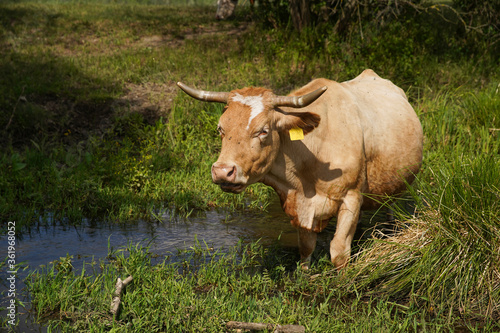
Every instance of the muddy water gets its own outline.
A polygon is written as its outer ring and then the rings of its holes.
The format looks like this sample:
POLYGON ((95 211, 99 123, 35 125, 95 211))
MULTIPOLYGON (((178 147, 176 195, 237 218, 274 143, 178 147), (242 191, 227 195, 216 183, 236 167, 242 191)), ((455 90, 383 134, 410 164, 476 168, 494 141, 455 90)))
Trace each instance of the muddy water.
POLYGON ((31 269, 46 264, 68 254, 74 257, 73 264, 75 268, 81 266, 81 262, 86 261, 93 257, 97 259, 105 257, 108 252, 108 242, 115 249, 138 243, 146 244, 150 243, 150 252, 160 255, 172 255, 179 249, 185 249, 194 245, 196 239, 201 242, 205 241, 209 246, 219 248, 227 248, 235 245, 241 238, 250 241, 261 239, 265 242, 276 241, 281 234, 281 242, 285 246, 296 246, 296 231, 289 223, 289 219, 280 211, 275 211, 275 207, 268 212, 243 214, 212 211, 182 220, 178 219, 171 220, 170 216, 162 215, 162 222, 150 222, 140 221, 123 224, 97 223, 84 222, 79 226, 69 226, 62 224, 33 228, 30 233, 22 236, 18 246, 18 256, 19 260, 27 261, 31 269))
MULTIPOLYGON (((77 269, 81 269, 83 263, 106 257, 108 250, 108 244, 115 249, 126 247, 130 243, 150 244, 150 252, 158 254, 160 258, 167 255, 175 255, 179 249, 187 249, 193 246, 197 239, 202 245, 204 241, 209 246, 219 249, 232 247, 241 239, 247 242, 259 240, 264 244, 276 243, 285 248, 297 248, 297 232, 290 224, 289 219, 282 211, 278 202, 273 202, 266 212, 249 213, 212 211, 183 220, 173 219, 166 215, 162 216, 162 222, 148 222, 140 221, 133 223, 121 224, 99 223, 84 221, 80 226, 70 226, 60 223, 41 224, 31 229, 29 233, 17 235, 16 259, 29 269, 18 274, 16 281, 17 294, 22 294, 24 286, 22 280, 26 277, 27 273, 67 255, 73 256, 72 264, 77 269)), ((16 332, 46 332, 44 327, 33 323, 33 319, 25 309, 18 308, 17 318, 21 320, 16 332)), ((318 247, 326 251, 334 230, 334 222, 318 238, 318 247)), ((371 225, 372 215, 368 214, 361 226, 358 226, 357 239, 361 238, 366 227, 371 225)), ((0 273, 1 289, 6 286, 7 273, 3 269, 0 273)), ((29 310, 30 307, 28 295, 19 296, 29 310)), ((0 302, 0 307, 6 307, 9 301, 4 294, 0 302)), ((6 311, 0 311, 0 316, 6 319, 6 311)))

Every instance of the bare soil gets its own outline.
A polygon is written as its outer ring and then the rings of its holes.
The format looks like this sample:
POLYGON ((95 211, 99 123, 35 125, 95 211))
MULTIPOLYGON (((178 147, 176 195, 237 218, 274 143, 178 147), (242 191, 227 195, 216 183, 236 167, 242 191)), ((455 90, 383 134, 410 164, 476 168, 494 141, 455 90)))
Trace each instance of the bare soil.
POLYGON ((185 31, 181 34, 173 35, 174 34, 145 36, 138 41, 138 45, 144 47, 157 47, 166 45, 171 46, 177 46, 182 45, 183 42, 187 40, 193 40, 209 36, 239 36, 248 29, 248 25, 242 25, 238 27, 230 27, 219 25, 212 25, 208 26, 201 26, 185 31))
POLYGON ((142 114, 148 123, 152 124, 161 117, 165 119, 167 118, 170 112, 172 103, 178 91, 176 83, 172 81, 170 82, 161 84, 148 82, 141 84, 128 83, 125 88, 125 95, 115 100, 112 104, 113 109, 117 111, 138 113, 142 114))

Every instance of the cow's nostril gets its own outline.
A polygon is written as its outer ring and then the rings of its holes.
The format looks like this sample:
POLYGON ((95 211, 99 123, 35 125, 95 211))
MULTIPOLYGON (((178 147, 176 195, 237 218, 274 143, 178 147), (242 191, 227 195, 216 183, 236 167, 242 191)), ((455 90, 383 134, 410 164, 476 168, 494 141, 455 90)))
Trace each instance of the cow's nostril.
POLYGON ((234 173, 235 171, 235 167, 233 167, 229 173, 228 172, 227 177, 231 177, 234 173))

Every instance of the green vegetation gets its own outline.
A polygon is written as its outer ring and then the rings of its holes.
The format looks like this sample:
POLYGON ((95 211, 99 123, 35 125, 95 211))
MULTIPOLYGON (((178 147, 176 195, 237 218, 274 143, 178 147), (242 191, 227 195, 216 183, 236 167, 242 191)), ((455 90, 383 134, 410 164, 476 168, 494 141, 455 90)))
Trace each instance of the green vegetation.
POLYGON ((58 266, 54 265, 30 276, 29 288, 36 299, 35 310, 41 318, 52 321, 52 328, 67 331, 99 332, 103 331, 130 332, 146 331, 151 332, 225 332, 225 323, 232 320, 278 324, 303 324, 308 332, 366 332, 451 331, 456 328, 477 330, 496 327, 493 319, 487 319, 478 324, 464 325, 458 317, 448 318, 440 312, 429 320, 429 312, 423 311, 416 303, 402 304, 383 297, 368 297, 353 284, 349 283, 352 276, 328 272, 332 267, 326 260, 320 261, 311 272, 303 272, 291 259, 292 255, 277 248, 263 248, 260 244, 240 245, 225 254, 199 244, 190 250, 178 254, 181 260, 174 262, 168 259, 154 266, 148 249, 132 245, 122 251, 110 252, 108 260, 90 263, 81 273, 74 273, 67 258, 62 258, 58 266), (125 279, 129 274, 135 278, 122 295, 121 311, 115 319, 109 312, 117 276, 125 279))
MULTIPOLYGON (((71 223, 78 223, 83 217, 116 220, 148 218, 152 210, 173 209, 183 214, 215 206, 241 207, 258 204, 257 200, 224 194, 211 184, 209 170, 217 155, 218 143, 215 124, 222 110, 222 106, 197 103, 177 93, 174 81, 190 77, 211 77, 206 71, 218 71, 225 67, 227 59, 235 56, 236 50, 220 53, 218 49, 210 49, 214 39, 222 38, 226 29, 233 29, 232 24, 216 26, 210 14, 213 8, 126 5, 34 4, 2 5, 2 65, 0 69, 0 107, 4 110, 0 117, 2 135, 0 217, 17 221, 20 226, 50 213, 55 219, 68 218, 71 223), (218 65, 206 64, 205 58, 218 65), (210 36, 211 30, 215 30, 216 36, 210 36)), ((187 80, 205 86, 208 80, 187 80)), ((260 193, 268 191, 256 188, 250 192, 260 193)), ((220 43, 221 48, 230 44, 230 40, 220 43)))
POLYGON ((220 149, 215 126, 223 106, 198 102, 176 91, 176 80, 208 90, 226 90, 251 85, 271 87, 278 93, 287 93, 316 77, 327 77, 341 81, 352 78, 368 67, 405 89, 421 120, 425 135, 424 167, 410 193, 416 207, 416 217, 401 213, 399 229, 395 235, 362 243, 351 264, 341 272, 335 271, 324 254, 307 273, 296 269, 296 256, 276 247, 264 248, 258 244, 242 245, 223 253, 200 246, 153 265, 148 249, 129 245, 128 251, 112 252, 107 260, 88 264, 80 274, 71 269, 71 258, 31 274, 28 284, 36 313, 53 327, 86 331, 200 331, 221 332, 228 320, 304 325, 312 332, 341 331, 440 331, 444 330, 499 331, 500 310, 500 76, 497 31, 466 30, 459 20, 440 15, 437 10, 404 11, 381 24, 370 20, 350 24, 344 36, 336 35, 326 22, 297 32, 271 16, 252 24, 250 10, 240 10, 235 21, 214 22, 214 6, 168 6, 151 2, 43 1, 0 4, 0 216, 3 221, 16 220, 16 226, 28 228, 31 222, 48 216, 75 224, 86 218, 123 222, 139 218, 151 218, 157 211, 170 210, 183 215, 211 208, 256 209, 266 205, 273 193, 263 186, 254 185, 241 196, 227 195, 211 184, 209 169, 220 149), (123 297, 121 315, 114 321, 108 311, 116 277, 135 276, 123 297))

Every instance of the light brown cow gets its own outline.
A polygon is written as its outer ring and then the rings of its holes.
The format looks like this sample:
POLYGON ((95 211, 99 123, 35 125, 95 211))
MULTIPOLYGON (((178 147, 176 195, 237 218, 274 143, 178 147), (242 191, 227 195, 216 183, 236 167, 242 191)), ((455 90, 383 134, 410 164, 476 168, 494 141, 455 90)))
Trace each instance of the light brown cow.
POLYGON ((217 162, 212 165, 212 179, 224 191, 240 193, 250 184, 261 182, 274 188, 279 196, 284 210, 291 218, 291 224, 298 229, 299 249, 303 266, 307 267, 316 244, 317 233, 322 231, 332 217, 337 216, 337 228, 330 246, 331 261, 339 268, 346 264, 350 254, 351 244, 361 210, 374 208, 380 205, 381 200, 404 191, 407 183, 411 183, 420 169, 422 158, 423 135, 420 122, 403 91, 388 80, 380 78, 373 70, 366 70, 353 80, 339 83, 325 79, 316 79, 288 96, 276 96, 269 90, 262 88, 248 88, 221 93, 196 90, 181 83, 177 83, 188 95, 201 100, 228 103, 219 121, 218 128, 222 138, 222 149, 217 162))

